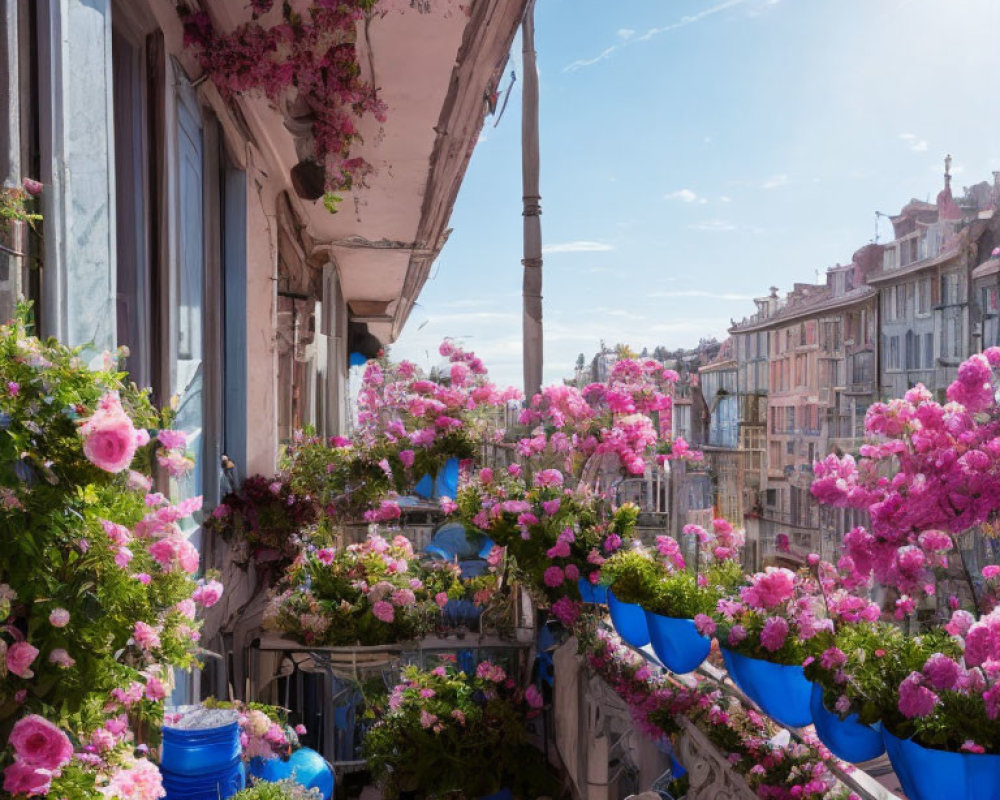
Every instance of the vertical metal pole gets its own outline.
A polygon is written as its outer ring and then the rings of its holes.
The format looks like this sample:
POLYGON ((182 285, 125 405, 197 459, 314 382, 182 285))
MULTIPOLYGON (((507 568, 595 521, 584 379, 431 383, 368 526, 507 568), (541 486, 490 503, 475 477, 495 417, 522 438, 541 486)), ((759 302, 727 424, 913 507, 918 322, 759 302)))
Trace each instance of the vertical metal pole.
POLYGON ((534 0, 529 0, 522 25, 524 83, 522 99, 522 171, 524 227, 523 238, 523 368, 525 397, 529 399, 540 391, 542 379, 543 347, 542 304, 542 264, 539 181, 539 153, 538 80, 534 42, 534 0))

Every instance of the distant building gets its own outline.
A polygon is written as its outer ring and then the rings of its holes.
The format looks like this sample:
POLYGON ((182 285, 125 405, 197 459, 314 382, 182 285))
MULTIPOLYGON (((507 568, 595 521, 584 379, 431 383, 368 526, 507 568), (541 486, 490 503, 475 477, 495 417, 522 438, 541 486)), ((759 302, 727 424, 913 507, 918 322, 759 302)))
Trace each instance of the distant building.
POLYGON ((976 272, 979 262, 988 262, 990 251, 981 245, 991 242, 982 239, 991 230, 997 192, 984 183, 967 191, 958 203, 951 193, 950 159, 946 159, 945 185, 933 204, 911 199, 896 216, 891 217, 895 239, 884 247, 882 269, 869 276, 869 282, 879 290, 881 359, 879 381, 882 398, 902 397, 906 390, 920 382, 942 400, 962 360, 983 347, 987 336, 996 340, 1000 331, 994 321, 998 312, 994 265, 986 263, 976 272))
POLYGON ((762 313, 730 329, 739 342, 736 353, 747 354, 747 367, 740 366, 741 385, 757 390, 752 394, 745 390, 746 417, 755 421, 746 427, 749 445, 751 432, 759 434, 760 400, 753 416, 749 396, 759 397, 763 382, 761 372, 764 347, 767 353, 766 416, 766 472, 761 481, 759 537, 761 558, 801 562, 810 551, 832 556, 843 532, 843 520, 832 518, 821 528, 820 508, 810 494, 814 462, 835 450, 854 450, 863 429, 864 416, 875 395, 876 291, 864 283, 866 275, 878 267, 881 248, 872 244, 857 252, 849 265, 830 268, 825 284, 797 284, 780 305, 774 292, 769 303, 757 301, 762 313))

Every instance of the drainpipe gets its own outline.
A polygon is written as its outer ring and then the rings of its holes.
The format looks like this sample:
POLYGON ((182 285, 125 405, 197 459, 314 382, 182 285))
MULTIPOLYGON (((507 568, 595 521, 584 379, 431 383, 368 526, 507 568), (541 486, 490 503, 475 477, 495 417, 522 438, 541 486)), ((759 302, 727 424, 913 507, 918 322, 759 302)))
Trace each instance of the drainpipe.
POLYGON ((538 80, 534 42, 534 0, 528 1, 522 26, 524 83, 522 98, 522 172, 524 229, 523 234, 523 370, 525 399, 529 399, 541 390, 543 353, 542 298, 542 263, 539 181, 539 161, 538 80))

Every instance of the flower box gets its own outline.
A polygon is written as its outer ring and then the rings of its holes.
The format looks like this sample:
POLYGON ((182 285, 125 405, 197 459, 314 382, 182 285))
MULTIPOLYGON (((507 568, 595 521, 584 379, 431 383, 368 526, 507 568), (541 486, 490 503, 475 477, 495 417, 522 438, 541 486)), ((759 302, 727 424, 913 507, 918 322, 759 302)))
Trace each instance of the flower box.
POLYGON ((860 723, 857 714, 853 713, 842 720, 838 714, 827 709, 823 697, 823 689, 820 684, 814 683, 812 689, 810 709, 816 733, 825 746, 839 758, 852 763, 858 763, 876 758, 885 751, 880 723, 873 726, 860 723))
POLYGON ((809 725, 812 721, 810 706, 813 685, 805 678, 802 666, 785 665, 745 656, 723 647, 722 654, 730 676, 741 690, 769 716, 783 726, 797 728, 809 725))
POLYGON ((1000 800, 1000 755, 990 754, 962 753, 926 748, 908 739, 899 739, 883 727, 883 734, 886 751, 904 791, 910 800, 1000 800))
POLYGON ((706 659, 711 648, 711 638, 698 633, 693 620, 667 617, 646 610, 645 616, 650 643, 659 660, 671 671, 682 674, 695 670, 706 659))
POLYGON ((638 604, 622 602, 616 598, 613 591, 609 589, 608 594, 608 603, 611 619, 615 629, 625 642, 634 647, 640 648, 650 643, 650 639, 644 610, 638 604))

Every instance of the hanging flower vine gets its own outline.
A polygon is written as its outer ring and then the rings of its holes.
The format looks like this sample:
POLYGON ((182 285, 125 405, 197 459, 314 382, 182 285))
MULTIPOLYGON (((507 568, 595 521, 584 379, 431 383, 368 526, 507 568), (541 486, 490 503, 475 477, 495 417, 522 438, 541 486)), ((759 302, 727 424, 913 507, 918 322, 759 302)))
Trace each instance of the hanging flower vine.
POLYGON ((380 122, 385 122, 387 107, 379 98, 377 88, 362 78, 356 43, 357 24, 374 13, 378 0, 316 0, 306 11, 298 12, 287 0, 276 10, 274 0, 251 0, 251 19, 227 33, 219 30, 207 13, 182 4, 177 8, 184 25, 184 45, 193 49, 203 70, 226 98, 258 90, 275 103, 282 99, 301 111, 303 119, 310 119, 314 145, 313 160, 325 173, 324 205, 334 214, 341 198, 336 194, 362 184, 373 167, 363 158, 351 155, 352 146, 361 139, 357 122, 369 113, 380 122))

